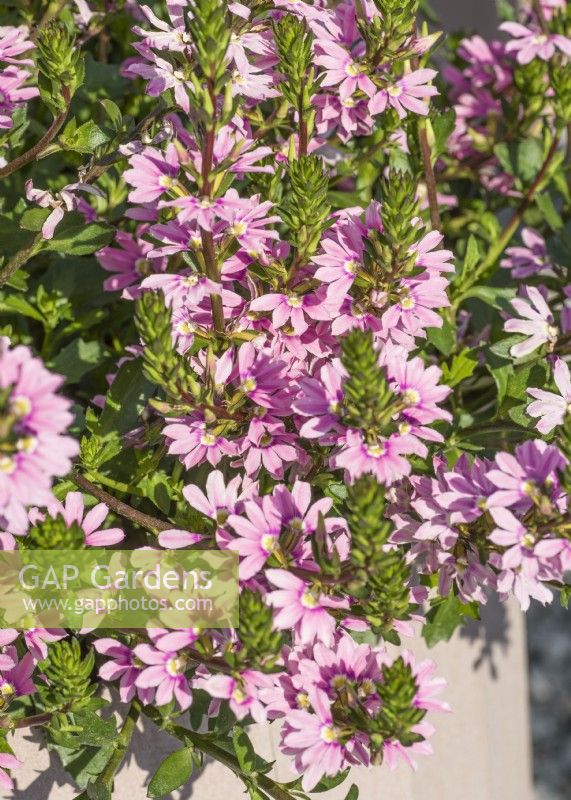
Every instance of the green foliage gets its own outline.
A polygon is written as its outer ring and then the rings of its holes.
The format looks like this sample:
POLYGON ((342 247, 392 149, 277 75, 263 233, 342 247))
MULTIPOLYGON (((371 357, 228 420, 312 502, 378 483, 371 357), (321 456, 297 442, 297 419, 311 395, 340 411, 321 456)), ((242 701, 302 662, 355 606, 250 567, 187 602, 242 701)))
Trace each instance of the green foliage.
POLYGON ((351 551, 352 571, 348 589, 359 601, 359 605, 373 632, 392 640, 396 639, 393 628, 394 621, 409 619, 411 607, 409 597, 410 568, 406 564, 404 552, 400 549, 387 547, 393 526, 385 517, 385 503, 384 490, 372 475, 364 475, 349 488, 346 504, 346 517, 351 535, 352 546, 351 551))
POLYGON ((38 67, 40 71, 40 91, 43 100, 55 115, 65 110, 69 104, 70 99, 81 85, 85 75, 84 57, 81 49, 76 46, 75 37, 65 25, 53 20, 41 32, 37 40, 38 55, 38 67))
POLYGON ((383 743, 387 740, 396 740, 405 746, 409 746, 424 739, 421 735, 413 731, 414 727, 420 723, 426 714, 424 710, 413 705, 418 689, 417 683, 410 666, 401 656, 391 664, 383 666, 382 673, 382 682, 377 684, 377 689, 381 702, 381 709, 371 722, 371 738, 378 760, 382 759, 383 743))
POLYGON ((168 398, 178 403, 190 404, 201 395, 201 390, 189 362, 173 348, 171 328, 171 314, 161 295, 157 293, 146 292, 137 300, 135 321, 144 345, 143 358, 143 371, 149 381, 164 390, 168 398))
POLYGON ((48 550, 52 549, 71 550, 83 549, 85 545, 85 535, 83 530, 75 521, 69 526, 59 513, 54 519, 47 514, 44 521, 39 522, 30 528, 26 537, 22 542, 23 546, 28 549, 35 549, 48 550))
POLYGON ((260 593, 244 587, 240 594, 239 608, 240 622, 240 640, 243 647, 236 653, 227 653, 226 659, 233 667, 238 668, 247 664, 255 665, 257 669, 271 670, 278 659, 283 641, 283 636, 281 632, 273 630, 273 616, 271 608, 265 603, 260 593))
POLYGON ((394 395, 390 389, 379 364, 379 354, 374 346, 372 333, 353 330, 342 340, 342 354, 341 359, 348 376, 344 384, 344 419, 347 425, 363 430, 373 437, 385 435, 394 428, 391 419, 395 412, 394 395))
POLYGON ((328 180, 320 157, 310 155, 289 161, 286 176, 288 189, 279 210, 280 215, 290 230, 290 240, 296 248, 298 260, 302 260, 311 256, 316 252, 330 209, 327 196, 328 188, 328 180))
POLYGON ((147 791, 147 797, 152 798, 160 798, 165 796, 185 785, 190 778, 192 774, 195 762, 194 748, 190 747, 184 747, 170 754, 163 760, 150 780, 147 791))
POLYGON ((49 647, 47 658, 40 662, 39 667, 47 679, 47 685, 39 687, 39 695, 44 706, 49 710, 58 710, 64 708, 75 711, 90 707, 90 700, 97 687, 92 681, 92 675, 95 663, 94 652, 90 649, 84 657, 79 641, 75 638, 53 642, 49 647))
POLYGON ((432 647, 440 642, 449 640, 457 628, 465 623, 467 619, 479 619, 478 607, 476 603, 463 603, 455 594, 451 593, 445 598, 440 598, 434 602, 427 616, 427 620, 423 627, 422 634, 428 646, 432 647))

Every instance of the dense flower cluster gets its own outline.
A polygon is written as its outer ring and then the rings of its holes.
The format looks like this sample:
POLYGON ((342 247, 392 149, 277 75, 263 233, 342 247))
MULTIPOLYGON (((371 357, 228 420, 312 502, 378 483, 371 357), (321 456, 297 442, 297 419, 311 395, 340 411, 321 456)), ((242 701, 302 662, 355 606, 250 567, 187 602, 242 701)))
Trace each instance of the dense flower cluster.
MULTIPOLYGON (((282 752, 291 758, 295 792, 326 791, 350 765, 396 764, 431 752, 429 713, 448 711, 434 663, 394 649, 404 637, 446 638, 495 591, 502 601, 513 595, 523 608, 570 594, 571 530, 567 497, 571 486, 571 380, 567 361, 571 328, 569 194, 560 150, 571 121, 571 11, 563 0, 543 0, 502 25, 503 40, 461 39, 440 74, 428 65, 439 35, 420 22, 415 0, 328 3, 282 0, 262 4, 201 0, 145 4, 77 1, 61 22, 0 26, 0 174, 10 185, 0 229, 17 232, 0 267, 0 308, 10 316, 0 339, 0 538, 2 550, 65 550, 116 546, 170 550, 200 548, 237 554, 241 626, 94 630, 32 627, 21 633, 0 619, 0 711, 8 720, 20 697, 38 697, 52 744, 67 753, 109 744, 92 676, 118 685, 120 699, 179 737, 187 750, 225 752, 250 792, 272 766, 250 761, 248 738, 240 726, 277 721, 282 752), (25 105, 35 98, 47 121, 44 137, 30 141, 25 105), (53 156, 65 165, 55 177, 42 167, 53 156), (181 728, 176 717, 188 710, 191 728, 181 728), (97 56, 106 63, 98 85, 97 56)), ((96 774, 74 776, 90 797, 110 797, 115 751, 123 749, 126 724, 96 774)), ((0 785, 9 789, 16 756, 0 752, 0 785)), ((290 798, 286 783, 267 795, 290 798)))

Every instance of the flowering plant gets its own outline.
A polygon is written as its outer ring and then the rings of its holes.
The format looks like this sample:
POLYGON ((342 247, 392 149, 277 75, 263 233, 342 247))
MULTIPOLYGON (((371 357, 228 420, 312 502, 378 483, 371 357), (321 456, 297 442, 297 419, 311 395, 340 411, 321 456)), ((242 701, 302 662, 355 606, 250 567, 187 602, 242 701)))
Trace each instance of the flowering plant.
POLYGON ((420 632, 429 645, 445 640, 495 592, 504 600, 513 594, 522 607, 570 597, 571 527, 567 498, 571 485, 571 380, 566 360, 571 352, 571 177, 564 147, 571 129, 571 7, 563 0, 536 0, 517 17, 509 9, 498 39, 441 37, 421 0, 243 0, 74 0, 31 0, 5 9, 0 20, 0 312, 0 544, 4 550, 102 547, 233 550, 239 557, 240 623, 238 629, 127 630, 1 629, 0 785, 9 788, 19 762, 10 745, 12 730, 39 723, 85 799, 107 800, 140 714, 182 742, 149 780, 148 797, 161 797, 183 785, 207 755, 231 768, 254 800, 304 798, 342 783, 352 766, 390 767, 430 752, 433 713, 447 711, 433 662, 416 663, 405 640, 420 632), (253 721, 279 727, 281 750, 291 759, 292 781, 278 783, 244 730, 253 721), (121 726, 101 712, 108 702, 100 687, 116 687, 125 710, 121 726))

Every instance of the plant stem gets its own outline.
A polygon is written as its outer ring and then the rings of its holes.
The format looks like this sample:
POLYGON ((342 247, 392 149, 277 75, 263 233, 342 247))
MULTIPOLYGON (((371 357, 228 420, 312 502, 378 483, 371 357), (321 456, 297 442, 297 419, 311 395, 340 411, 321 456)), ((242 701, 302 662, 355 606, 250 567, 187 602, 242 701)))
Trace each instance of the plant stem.
POLYGON ((441 220, 438 207, 437 188, 436 181, 432 164, 432 156, 426 128, 426 121, 422 119, 418 121, 418 136, 427 191, 432 230, 441 230, 441 220))
POLYGON ((452 308, 454 312, 461 303, 468 291, 483 278, 487 276, 488 271, 493 267, 509 243, 516 232, 539 187, 544 179, 558 147, 559 140, 556 136, 551 145, 541 168, 536 177, 526 192, 522 200, 496 242, 491 245, 487 256, 473 274, 469 276, 464 284, 459 287, 460 293, 453 303, 452 308))
POLYGON ((161 531, 167 530, 173 528, 173 523, 159 519, 133 508, 97 486, 83 476, 74 471, 69 478, 80 488, 103 502, 112 510, 121 516, 150 531, 155 534, 161 531))
POLYGON ((139 701, 135 699, 132 703, 125 719, 117 740, 116 748, 103 771, 94 783, 111 788, 113 780, 127 753, 142 707, 139 701))
POLYGON ((0 178, 6 177, 37 158, 48 146, 55 137, 63 125, 68 115, 71 98, 69 87, 63 85, 62 90, 63 97, 66 105, 65 109, 54 118, 50 126, 38 142, 34 146, 4 166, 0 168, 0 178))
MULTIPOLYGON (((167 729, 169 733, 183 742, 190 741, 195 748, 231 769, 239 777, 249 778, 274 800, 295 800, 294 796, 281 784, 275 781, 266 775, 255 773, 248 775, 243 772, 236 757, 216 744, 209 736, 191 731, 181 726, 169 725, 167 729)), ((151 708, 147 707, 142 710, 156 723, 159 721, 151 708)))
POLYGON ((17 272, 17 270, 21 267, 36 254, 40 250, 43 240, 43 236, 40 230, 35 236, 29 246, 17 252, 0 270, 0 288, 17 272))

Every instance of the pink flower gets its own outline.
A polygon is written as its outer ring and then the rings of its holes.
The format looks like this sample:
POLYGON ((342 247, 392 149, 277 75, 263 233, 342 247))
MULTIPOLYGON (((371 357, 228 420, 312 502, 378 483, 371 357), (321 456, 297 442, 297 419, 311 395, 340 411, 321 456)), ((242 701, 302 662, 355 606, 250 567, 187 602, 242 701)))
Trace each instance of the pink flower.
POLYGON ((303 378, 300 382, 300 393, 293 405, 293 410, 302 416, 310 418, 300 426, 300 435, 307 438, 318 438, 328 433, 338 422, 344 396, 343 387, 343 381, 346 376, 344 368, 338 359, 333 359, 331 364, 326 364, 320 369, 319 379, 311 377, 303 378))
POLYGON ((289 322, 295 333, 299 335, 303 334, 308 328, 308 324, 303 310, 310 305, 310 298, 306 295, 302 296, 294 294, 270 293, 250 301, 250 310, 255 312, 262 311, 273 311, 272 318, 272 323, 275 328, 280 328, 289 322))
POLYGON ((240 383, 240 390, 253 402, 262 407, 271 408, 276 404, 275 393, 283 393, 288 385, 285 375, 287 364, 283 361, 275 358, 269 351, 265 352, 257 348, 251 343, 246 342, 238 349, 238 368, 240 383))
POLYGON ((247 475, 255 479, 262 465, 271 476, 279 480, 283 480, 284 466, 296 462, 303 464, 307 462, 307 457, 300 448, 296 446, 296 435, 287 433, 283 423, 267 423, 254 419, 251 424, 247 435, 242 443, 241 452, 247 475))
POLYGON ((54 194, 46 190, 35 189, 31 180, 28 180, 25 185, 25 191, 27 199, 34 202, 43 208, 52 208, 53 210, 44 222, 42 228, 43 239, 49 240, 53 238, 57 226, 65 215, 65 211, 80 210, 82 201, 76 196, 76 192, 81 191, 94 195, 102 197, 103 193, 98 189, 82 182, 66 185, 54 194))
POLYGON ((32 694, 36 691, 36 687, 31 678, 35 665, 34 657, 30 652, 25 655, 18 661, 17 651, 15 647, 10 646, 6 648, 6 652, 14 662, 14 666, 7 670, 3 670, 0 674, 0 696, 3 700, 5 705, 11 702, 12 699, 26 695, 32 694))
POLYGON ((369 102, 369 110, 372 115, 382 113, 388 106, 395 109, 400 119, 404 118, 408 111, 422 115, 427 115, 429 110, 428 104, 419 99, 437 95, 439 91, 427 82, 433 80, 437 73, 434 69, 420 69, 407 74, 385 89, 379 90, 369 102))
POLYGON ((551 350, 558 339, 559 331, 555 325, 553 316, 542 294, 536 287, 531 286, 526 288, 528 299, 516 298, 510 302, 522 319, 508 319, 503 328, 508 332, 525 334, 528 338, 510 348, 510 354, 515 358, 519 358, 529 354, 546 343, 551 350))
POLYGON ((240 513, 244 502, 253 492, 255 484, 249 484, 247 480, 237 476, 230 480, 226 486, 223 473, 217 470, 213 470, 209 473, 206 483, 206 494, 194 485, 187 485, 183 490, 183 496, 192 508, 204 515, 216 521, 218 525, 223 525, 231 514, 240 513))
POLYGON ((153 689, 136 686, 136 680, 145 667, 138 660, 131 648, 115 639, 108 638, 94 640, 94 647, 97 652, 110 658, 100 667, 98 675, 103 681, 114 681, 119 679, 119 692, 122 703, 129 703, 137 693, 140 700, 145 704, 152 702, 154 694, 153 689))
POLYGON ((31 59, 21 59, 16 57, 35 47, 34 43, 29 40, 29 31, 27 26, 22 25, 18 27, 12 26, 0 26, 0 60, 6 63, 20 65, 24 64, 28 65, 33 63, 31 59))
POLYGON ((153 245, 140 238, 120 230, 115 234, 115 241, 118 247, 107 246, 98 251, 97 255, 99 262, 104 269, 112 273, 112 277, 105 279, 103 286, 106 291, 118 291, 123 290, 122 297, 128 299, 134 299, 140 295, 141 289, 141 282, 149 273, 163 271, 166 266, 166 258, 149 258, 149 254, 153 249, 153 245))
POLYGON ((489 507, 504 506, 516 506, 525 509, 529 508, 533 502, 543 504, 550 501, 558 489, 557 473, 565 468, 566 461, 557 447, 548 445, 542 441, 527 441, 517 447, 514 455, 503 452, 497 453, 495 459, 495 468, 488 471, 487 479, 498 488, 489 499, 489 507))
POLYGON ((53 519, 61 516, 69 528, 75 524, 84 532, 86 546, 107 547, 118 543, 124 539, 125 533, 119 528, 100 528, 109 513, 107 505, 99 503, 85 513, 83 495, 79 492, 67 492, 64 504, 54 498, 49 502, 47 508, 48 515, 53 519))
POLYGON ((14 784, 12 779, 5 770, 9 769, 15 769, 23 765, 23 762, 19 761, 15 756, 10 753, 4 752, 0 752, 0 787, 7 790, 14 790, 14 784))
POLYGON ((192 694, 185 673, 189 665, 188 659, 184 653, 170 652, 163 652, 148 644, 142 644, 135 647, 134 654, 145 666, 135 679, 135 687, 143 689, 156 689, 154 702, 159 706, 165 705, 175 699, 183 711, 189 708, 192 702, 192 694))
POLYGON ((548 256, 546 243, 542 236, 531 228, 523 228, 521 235, 525 247, 520 246, 507 248, 506 257, 500 262, 501 267, 511 269, 512 277, 525 279, 553 266, 548 256))
POLYGON ((279 537, 282 527, 282 521, 281 516, 271 497, 266 495, 258 502, 250 499, 244 503, 244 510, 246 517, 231 514, 228 518, 227 523, 239 536, 230 540, 227 544, 228 549, 238 552, 241 557, 239 568, 240 579, 244 581, 248 580, 256 575, 279 546, 279 537))
POLYGON ((39 90, 35 87, 24 87, 23 84, 30 78, 29 71, 20 69, 15 66, 11 66, 0 72, 0 130, 4 129, 8 130, 12 128, 13 124, 12 117, 15 110, 20 106, 39 95, 39 90))
POLYGON ((56 394, 64 379, 48 371, 39 359, 35 358, 26 346, 11 348, 8 339, 0 339, 0 389, 4 398, 0 413, 10 415, 6 443, 0 456, 0 522, 4 528, 16 534, 24 534, 28 526, 27 505, 46 505, 51 499, 50 487, 53 476, 64 476, 71 469, 71 460, 79 451, 77 442, 64 434, 73 419, 68 400, 56 394))
POLYGON ((276 611, 274 618, 274 627, 279 630, 289 630, 294 629, 303 644, 310 644, 317 640, 331 647, 336 626, 334 617, 328 612, 328 608, 348 608, 348 600, 325 596, 300 578, 283 569, 267 569, 265 573, 268 580, 279 588, 267 594, 267 601, 276 611))
POLYGON ((311 693, 311 703, 315 713, 302 710, 294 710, 288 713, 282 733, 282 742, 281 747, 284 752, 295 757, 294 765, 297 773, 303 775, 302 784, 304 791, 310 792, 324 776, 336 776, 346 764, 346 750, 342 737, 342 731, 334 721, 330 702, 322 691, 316 690, 311 693))
POLYGON ((124 180, 133 187, 129 195, 129 201, 133 203, 150 203, 155 201, 174 185, 179 169, 179 160, 175 147, 171 143, 164 153, 153 147, 146 147, 142 153, 131 156, 130 161, 131 168, 122 173, 124 180))
POLYGON ((166 425, 162 432, 166 438, 171 440, 169 446, 169 453, 181 456, 185 456, 181 460, 188 469, 207 460, 212 466, 216 466, 225 455, 236 455, 238 446, 224 437, 216 434, 211 431, 201 416, 194 416, 173 421, 166 425))
POLYGON ((535 402, 530 403, 527 408, 527 412, 530 416, 541 418, 535 427, 543 434, 549 434, 554 428, 563 424, 566 416, 571 411, 571 380, 569 368, 563 359, 557 358, 554 369, 554 380, 561 395, 535 388, 527 389, 527 393, 536 398, 535 402))
POLYGON ((499 27, 514 38, 506 44, 506 52, 516 54, 516 60, 521 64, 527 64, 537 57, 544 61, 551 61, 557 49, 567 56, 571 56, 571 40, 559 34, 544 33, 539 27, 527 27, 517 22, 505 22, 499 27))
POLYGON ((442 373, 440 369, 434 365, 426 368, 418 356, 406 362, 402 357, 389 358, 387 371, 392 384, 391 389, 401 396, 406 408, 401 412, 401 416, 409 422, 425 425, 440 419, 449 421, 453 418, 449 412, 439 408, 438 404, 443 402, 451 390, 446 385, 437 385, 442 373))
POLYGON ((402 455, 411 452, 409 437, 393 436, 387 439, 379 437, 375 442, 367 442, 360 431, 350 429, 342 440, 341 450, 329 460, 331 465, 334 469, 345 468, 351 481, 357 479, 360 475, 368 473, 375 475, 380 483, 389 485, 409 474, 411 470, 410 464, 402 455))
POLYGON ((255 721, 261 724, 267 721, 265 708, 259 698, 260 687, 270 687, 274 684, 270 677, 260 672, 249 669, 240 673, 239 677, 218 674, 207 678, 200 678, 193 681, 193 686, 204 690, 213 697, 228 700, 230 708, 238 720, 243 720, 249 713, 255 721))
POLYGON ((361 90, 371 98, 375 91, 375 86, 366 73, 366 67, 353 59, 344 48, 332 41, 321 39, 319 43, 319 53, 315 59, 315 63, 325 68, 325 76, 320 84, 324 87, 339 85, 339 95, 342 100, 361 90))

